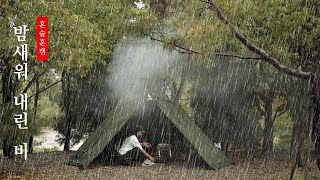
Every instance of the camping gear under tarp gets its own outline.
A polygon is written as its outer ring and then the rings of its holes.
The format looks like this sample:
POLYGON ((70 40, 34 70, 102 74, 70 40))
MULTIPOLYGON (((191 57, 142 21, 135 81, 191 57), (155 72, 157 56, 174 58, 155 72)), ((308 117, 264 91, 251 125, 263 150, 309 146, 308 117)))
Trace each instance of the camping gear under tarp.
POLYGON ((209 166, 215 169, 221 168, 229 164, 229 160, 227 159, 222 151, 211 142, 211 141, 194 122, 190 118, 182 108, 178 105, 174 105, 171 101, 158 99, 155 101, 158 105, 171 121, 180 131, 188 140, 203 159, 209 166))
POLYGON ((135 112, 136 108, 134 105, 128 102, 124 103, 125 102, 120 102, 108 115, 105 121, 104 120, 93 133, 89 137, 82 145, 77 151, 76 156, 69 163, 86 168, 93 160, 95 158, 102 152, 105 147, 113 138, 116 134, 123 126, 134 112, 135 112))
MULTIPOLYGON (((168 118, 178 129, 192 145, 194 148, 209 166, 214 169, 218 169, 230 164, 230 162, 221 150, 215 146, 213 144, 210 140, 194 122, 190 118, 184 110, 178 104, 174 104, 165 94, 158 92, 153 100, 156 104, 168 118)), ((117 133, 131 117, 137 109, 130 101, 123 101, 115 107, 107 117, 105 121, 99 126, 95 132, 89 135, 89 137, 79 149, 76 154, 77 155, 69 162, 82 168, 86 168, 103 150, 107 146, 117 133)))
POLYGON ((151 156, 153 156, 157 158, 157 162, 164 163, 171 162, 172 160, 172 155, 171 144, 163 143, 159 144, 158 144, 156 148, 151 154, 151 156))

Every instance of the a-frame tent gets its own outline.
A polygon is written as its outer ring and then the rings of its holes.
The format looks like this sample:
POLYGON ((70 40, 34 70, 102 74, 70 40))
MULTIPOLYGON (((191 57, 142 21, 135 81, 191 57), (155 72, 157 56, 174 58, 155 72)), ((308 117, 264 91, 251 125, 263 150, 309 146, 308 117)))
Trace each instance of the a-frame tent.
MULTIPOLYGON (((190 142, 194 148, 203 159, 210 167, 214 169, 218 169, 230 164, 230 162, 221 150, 212 144, 210 140, 194 122, 190 118, 180 105, 175 104, 167 97, 161 93, 158 93, 154 100, 153 100, 156 104, 168 118, 186 138, 190 142)), ((81 147, 77 151, 76 155, 70 162, 82 168, 86 168, 103 150, 107 146, 117 133, 125 124, 138 108, 129 101, 122 101, 112 110, 105 121, 97 128, 95 132, 91 134, 81 147)))

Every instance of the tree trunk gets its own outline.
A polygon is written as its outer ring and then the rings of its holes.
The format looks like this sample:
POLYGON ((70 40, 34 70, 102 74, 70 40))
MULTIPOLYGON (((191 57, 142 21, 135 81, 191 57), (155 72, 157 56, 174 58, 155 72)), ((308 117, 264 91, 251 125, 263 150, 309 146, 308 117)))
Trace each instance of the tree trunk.
POLYGON ((70 147, 71 133, 71 126, 70 107, 70 75, 65 69, 62 73, 62 92, 63 110, 65 115, 66 125, 66 129, 63 134, 65 138, 64 141, 64 151, 69 151, 70 147))
POLYGON ((313 123, 314 113, 314 107, 311 107, 311 109, 309 112, 308 116, 303 122, 301 129, 301 133, 298 134, 298 146, 297 151, 296 158, 292 167, 291 172, 289 179, 292 180, 294 176, 296 169, 297 165, 299 167, 303 167, 307 166, 308 154, 306 154, 307 150, 305 152, 305 144, 307 138, 311 138, 309 136, 311 130, 311 126, 309 126, 313 123), (303 157, 306 156, 306 158, 303 157), (305 160, 307 161, 304 161, 305 160))
POLYGON ((300 120, 300 118, 298 118, 294 120, 293 127, 292 135, 291 138, 292 136, 290 147, 290 158, 294 161, 295 159, 298 146, 298 138, 302 131, 303 121, 300 120))
POLYGON ((227 152, 229 148, 229 143, 227 142, 221 142, 221 149, 226 155, 227 153, 227 152))
POLYGON ((273 143, 274 125, 274 120, 272 114, 272 106, 274 95, 273 91, 274 90, 270 89, 266 98, 265 99, 265 123, 264 134, 262 151, 266 153, 272 152, 273 148, 273 143))
POLYGON ((264 130, 263 147, 263 152, 272 152, 273 146, 273 127, 272 110, 272 103, 267 102, 269 103, 267 104, 266 105, 266 109, 265 126, 264 130))
POLYGON ((320 106, 320 101, 319 90, 318 88, 319 82, 318 80, 314 80, 312 86, 312 93, 313 97, 312 98, 312 104, 307 123, 306 130, 305 128, 306 136, 306 149, 304 155, 305 157, 303 163, 304 161, 304 179, 307 179, 308 175, 308 166, 309 158, 311 153, 310 146, 314 142, 315 147, 315 151, 318 156, 317 159, 317 164, 319 169, 320 162, 319 164, 319 153, 320 153, 318 148, 320 148, 316 146, 319 145, 319 126, 320 106))
POLYGON ((7 65, 5 70, 3 70, 2 75, 2 99, 3 97, 2 101, 4 104, 7 103, 11 102, 12 98, 12 78, 10 74, 10 65, 7 65))
MULTIPOLYGON (((304 144, 304 140, 305 136, 304 138, 305 133, 302 132, 299 137, 298 140, 298 145, 297 149, 296 158, 293 164, 290 175, 289 179, 292 180, 294 176, 296 169, 297 166, 301 166, 304 165, 300 163, 302 163, 302 153, 304 144)), ((304 127, 303 128, 304 130, 304 127)))
MULTIPOLYGON (((12 78, 10 74, 10 64, 7 63, 5 67, 2 72, 2 102, 3 104, 7 104, 11 102, 12 100, 12 78)), ((3 141, 2 139, 2 143, 3 155, 6 157, 12 157, 14 154, 14 146, 12 143, 12 142, 9 137, 4 137, 3 141)), ((8 118, 6 117, 1 117, 4 118, 8 118)))
POLYGON ((320 169, 320 105, 319 86, 319 81, 316 82, 318 83, 314 83, 313 88, 313 99, 314 109, 312 129, 312 138, 315 143, 315 150, 317 157, 317 164, 319 171, 320 169))
POLYGON ((316 155, 318 156, 317 159, 317 166, 320 171, 320 154, 316 155))
POLYGON ((33 136, 31 136, 33 135, 29 136, 28 145, 28 152, 30 155, 33 151, 33 136))
MULTIPOLYGON (((36 119, 37 112, 38 102, 40 90, 39 77, 40 77, 36 72, 35 76, 36 80, 35 78, 36 88, 36 92, 34 100, 34 114, 33 121, 37 120, 36 119)), ((33 137, 32 134, 29 138, 28 145, 28 153, 32 153, 33 151, 33 137)))
POLYGON ((10 139, 8 138, 4 138, 3 141, 3 153, 4 157, 13 157, 14 153, 14 146, 13 146, 11 142, 10 144, 10 139))
POLYGON ((64 133, 65 138, 64 145, 64 151, 69 151, 70 150, 70 146, 71 134, 71 130, 70 126, 68 126, 65 135, 64 133))

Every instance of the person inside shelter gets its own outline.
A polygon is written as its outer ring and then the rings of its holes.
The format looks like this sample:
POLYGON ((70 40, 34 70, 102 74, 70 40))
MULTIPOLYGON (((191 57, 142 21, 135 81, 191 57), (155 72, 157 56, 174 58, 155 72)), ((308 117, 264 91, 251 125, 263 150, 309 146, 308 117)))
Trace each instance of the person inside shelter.
POLYGON ((145 132, 141 126, 137 126, 139 127, 136 127, 129 137, 126 138, 118 151, 119 153, 122 158, 120 159, 126 159, 131 157, 135 157, 138 150, 138 154, 143 154, 147 159, 143 161, 142 166, 150 166, 155 165, 155 158, 153 157, 148 153, 146 151, 142 146, 149 148, 151 147, 150 143, 146 142, 140 143, 138 139, 139 138, 141 138, 145 132))

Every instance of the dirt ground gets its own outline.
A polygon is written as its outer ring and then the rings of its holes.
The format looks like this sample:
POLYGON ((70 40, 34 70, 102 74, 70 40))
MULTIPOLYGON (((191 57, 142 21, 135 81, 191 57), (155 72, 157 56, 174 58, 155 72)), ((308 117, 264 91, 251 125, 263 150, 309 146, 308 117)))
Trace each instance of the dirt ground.
MULTIPOLYGON (((14 159, 1 158, 0 163, 0 179, 69 179, 82 180, 86 179, 90 180, 103 179, 150 179, 154 180, 161 179, 195 179, 199 180, 204 179, 246 179, 244 180, 250 179, 254 180, 261 179, 288 179, 292 163, 287 159, 286 154, 280 153, 265 156, 242 153, 230 153, 229 157, 233 162, 233 164, 224 168, 217 170, 210 170, 203 168, 180 162, 176 162, 171 164, 157 164, 151 167, 133 166, 117 166, 97 164, 91 165, 88 169, 80 170, 76 167, 67 165, 65 163, 74 152, 67 153, 59 152, 52 152, 50 153, 29 154, 27 161, 22 160, 18 157, 14 159)), ((308 179, 320 179, 320 171, 316 168, 314 160, 309 164, 308 175, 308 179)), ((295 179, 303 179, 304 171, 300 168, 296 173, 295 179)))

